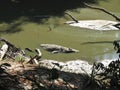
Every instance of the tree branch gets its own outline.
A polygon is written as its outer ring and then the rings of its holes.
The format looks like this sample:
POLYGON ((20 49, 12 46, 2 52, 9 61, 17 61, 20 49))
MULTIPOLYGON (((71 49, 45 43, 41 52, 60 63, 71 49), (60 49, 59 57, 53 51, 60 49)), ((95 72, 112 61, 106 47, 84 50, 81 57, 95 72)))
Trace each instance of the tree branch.
POLYGON ((118 21, 120 21, 120 17, 119 17, 112 13, 103 8, 93 6, 89 5, 86 3, 84 3, 85 6, 91 8, 92 9, 96 9, 104 12, 110 15, 116 19, 118 21))
POLYGON ((73 16, 68 13, 64 13, 67 15, 71 18, 72 18, 72 20, 76 22, 77 24, 78 22, 78 20, 73 17, 73 16))

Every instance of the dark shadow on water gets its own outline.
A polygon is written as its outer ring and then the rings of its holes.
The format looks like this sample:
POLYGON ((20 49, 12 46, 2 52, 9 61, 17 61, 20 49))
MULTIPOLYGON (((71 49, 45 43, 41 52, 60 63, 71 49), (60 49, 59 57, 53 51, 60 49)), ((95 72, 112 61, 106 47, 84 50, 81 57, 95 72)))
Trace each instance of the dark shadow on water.
POLYGON ((1 10, 0 18, 0 22, 5 21, 12 21, 12 20, 22 16, 30 17, 28 18, 32 21, 37 21, 37 19, 46 18, 48 18, 50 16, 61 16, 63 15, 65 10, 74 9, 80 7, 84 7, 83 2, 93 3, 97 3, 97 0, 15 0, 13 1, 15 2, 10 2, 14 0, 2 0, 1 0, 0 3, 0 12, 1 10), (37 18, 38 17, 40 18, 37 18))
POLYGON ((81 43, 81 45, 90 44, 99 44, 110 43, 110 44, 114 42, 112 41, 101 41, 97 42, 87 42, 81 43))
POLYGON ((8 34, 17 33, 23 31, 23 30, 19 28, 19 25, 21 25, 21 23, 16 23, 11 25, 10 26, 10 27, 5 30, 0 30, 0 33, 4 34, 8 34))
MULTIPOLYGON (((77 8, 79 7, 81 7, 79 8, 84 7, 83 2, 90 3, 98 3, 99 0, 0 0, 0 23, 6 22, 4 23, 10 23, 14 21, 15 20, 19 19, 20 17, 24 17, 28 18, 29 23, 30 22, 41 23, 41 20, 44 18, 49 18, 51 16, 58 16, 60 17, 64 15, 64 11, 77 8)), ((18 31, 18 32, 21 30, 16 30, 10 31, 12 30, 7 30, 4 32, 2 33, 14 33, 18 31)), ((1 33, 3 32, 1 31, 0 31, 1 33)), ((15 25, 14 26, 15 28, 15 25)))
POLYGON ((85 42, 81 43, 81 45, 90 44, 102 44, 109 43, 107 44, 111 43, 110 44, 114 42, 115 41, 120 42, 120 40, 115 40, 113 41, 100 41, 94 42, 96 41, 85 42))

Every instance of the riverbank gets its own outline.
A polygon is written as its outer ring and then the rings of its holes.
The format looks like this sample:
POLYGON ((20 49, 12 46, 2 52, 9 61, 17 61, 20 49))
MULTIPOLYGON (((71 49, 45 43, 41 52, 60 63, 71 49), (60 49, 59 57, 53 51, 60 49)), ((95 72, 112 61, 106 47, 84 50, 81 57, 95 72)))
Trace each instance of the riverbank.
MULTIPOLYGON (((81 61, 75 61, 75 64, 74 61, 64 63, 52 60, 43 60, 38 63, 40 63, 39 65, 29 64, 24 64, 20 62, 2 61, 0 61, 1 67, 2 68, 4 68, 4 72, 0 73, 1 78, 0 79, 0 87, 5 90, 8 90, 8 88, 14 90, 37 90, 70 90, 77 89, 82 90, 85 81, 84 78, 87 77, 88 77, 82 69, 79 70, 79 69, 80 68, 85 67, 85 65, 89 65, 87 62, 81 61), (72 68, 78 70, 74 72, 75 71, 71 70, 72 68), (76 64, 83 65, 78 67, 77 69, 78 65, 76 64), (6 68, 3 67, 5 66, 6 68)), ((89 88, 88 90, 90 90, 89 88)), ((89 66, 86 66, 87 67, 89 66)))
MULTIPOLYGON (((4 61, 0 61, 0 72, 1 70, 0 77, 1 75, 0 82, 0 87, 6 90, 8 90, 8 88, 14 90, 32 90, 36 89, 39 90, 71 90, 75 89, 82 90, 96 90, 96 87, 98 86, 94 86, 95 84, 97 85, 96 82, 93 82, 94 80, 91 82, 91 76, 93 68, 93 65, 91 65, 86 61, 80 60, 76 60, 65 62, 65 63, 53 60, 41 60, 38 65, 31 64, 27 64, 20 62, 4 61)), ((112 60, 102 60, 104 61, 99 61, 104 65, 108 66, 112 60)), ((107 83, 109 82, 104 82, 107 83)))

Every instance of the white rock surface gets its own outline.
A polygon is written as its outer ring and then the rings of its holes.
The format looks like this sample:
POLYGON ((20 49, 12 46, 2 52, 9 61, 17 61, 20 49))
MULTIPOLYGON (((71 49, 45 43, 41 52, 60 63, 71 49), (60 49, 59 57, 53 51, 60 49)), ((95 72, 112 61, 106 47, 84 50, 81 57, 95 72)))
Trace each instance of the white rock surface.
POLYGON ((73 21, 67 21, 66 24, 69 24, 71 26, 77 26, 78 27, 91 29, 98 30, 120 30, 112 25, 119 23, 118 22, 106 20, 80 20, 79 23, 77 23, 73 21))
POLYGON ((52 60, 42 60, 44 61, 40 61, 40 65, 51 69, 54 68, 58 69, 62 71, 74 73, 86 73, 90 74, 91 72, 92 65, 91 65, 86 61, 78 60, 65 62, 65 63, 52 60), (57 65, 55 64, 59 64, 59 66, 57 65))
POLYGON ((67 65, 63 66, 62 70, 68 72, 81 73, 86 73, 90 74, 91 72, 92 65, 91 65, 86 61, 78 60, 74 60, 76 61, 69 61, 65 63, 67 65))
MULTIPOLYGON (((77 73, 77 74, 80 73, 84 73, 82 74, 86 73, 84 74, 88 73, 86 74, 91 74, 92 70, 92 66, 94 65, 90 65, 87 61, 81 60, 76 60, 64 62, 62 62, 51 60, 44 60, 40 61, 40 66, 46 67, 50 69, 55 68, 62 71, 66 72, 77 73)), ((105 67, 109 65, 108 64, 112 61, 114 60, 100 60, 102 61, 96 61, 99 62, 103 63, 105 67)), ((117 59, 113 59, 115 60, 117 59)))
POLYGON ((102 62, 100 63, 104 64, 105 67, 109 65, 110 63, 111 62, 116 60, 117 59, 113 59, 109 60, 102 60, 98 62, 102 62))

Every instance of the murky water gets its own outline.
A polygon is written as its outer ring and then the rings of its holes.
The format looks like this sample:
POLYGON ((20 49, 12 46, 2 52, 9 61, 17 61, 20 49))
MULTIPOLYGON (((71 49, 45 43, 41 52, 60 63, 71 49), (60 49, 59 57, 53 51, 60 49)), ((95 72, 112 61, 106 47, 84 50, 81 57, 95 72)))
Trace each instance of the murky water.
MULTIPOLYGON (((115 51, 112 44, 114 40, 119 40, 120 38, 120 31, 98 31, 86 29, 75 27, 67 26, 69 25, 64 24, 67 20, 71 20, 69 17, 65 16, 61 17, 51 17, 51 18, 47 20, 43 20, 44 24, 32 22, 25 21, 22 17, 22 20, 21 18, 16 21, 14 21, 10 24, 6 23, 2 23, 0 24, 0 28, 3 28, 3 30, 11 26, 8 25, 11 25, 15 23, 21 23, 15 28, 18 30, 20 29, 22 31, 15 33, 1 33, 1 36, 6 38, 10 41, 17 46, 22 48, 23 49, 26 47, 28 47, 34 50, 36 47, 41 49, 43 56, 42 58, 52 59, 62 61, 73 60, 78 59, 82 59, 92 62, 96 60, 107 59, 114 59, 118 58, 118 56, 115 51), (81 52, 78 53, 66 54, 52 54, 40 48, 40 44, 42 44, 43 43, 47 43, 56 44, 60 45, 77 49, 81 52), (53 30, 49 31, 50 27, 53 30)), ((66 11, 69 12, 74 15, 77 19, 82 20, 104 19, 111 20, 115 20, 112 17, 100 11, 93 10, 86 8, 80 9, 82 8, 74 10, 70 10, 66 11)), ((119 3, 120 5, 120 0, 107 0, 106 2, 102 1, 100 2, 99 6, 103 7, 119 16, 120 16, 120 9, 119 3)))

